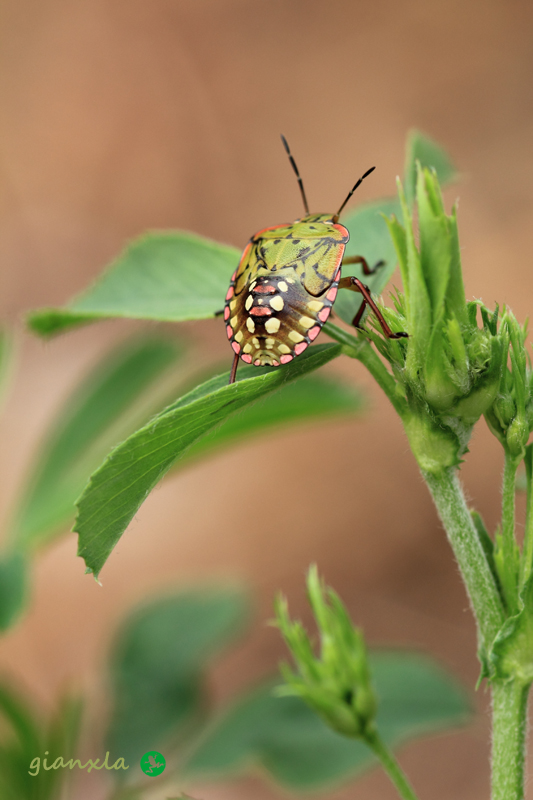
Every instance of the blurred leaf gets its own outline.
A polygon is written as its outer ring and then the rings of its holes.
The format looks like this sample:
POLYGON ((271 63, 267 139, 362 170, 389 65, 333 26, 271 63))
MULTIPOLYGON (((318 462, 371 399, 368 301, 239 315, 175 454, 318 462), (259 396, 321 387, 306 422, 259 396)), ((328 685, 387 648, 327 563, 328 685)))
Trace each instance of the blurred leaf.
POLYGON ((41 453, 33 478, 20 502, 11 538, 16 547, 23 548, 42 544, 53 536, 61 526, 67 526, 75 513, 75 502, 86 484, 89 476, 112 446, 148 417, 147 408, 135 411, 134 404, 177 359, 181 354, 181 349, 174 341, 152 338, 131 341, 103 359, 71 396, 59 413, 41 453))
POLYGON ((361 411, 363 404, 363 398, 360 392, 356 389, 328 376, 313 374, 291 383, 227 419, 218 427, 191 446, 177 465, 187 464, 190 458, 204 457, 212 452, 256 434, 295 422, 304 422, 308 420, 326 420, 337 416, 357 413, 361 411))
POLYGON ((456 168, 443 148, 429 137, 417 130, 413 130, 409 133, 407 142, 404 184, 406 197, 409 205, 413 204, 415 195, 417 175, 415 163, 419 160, 421 167, 435 168, 440 184, 444 184, 453 181, 457 176, 456 168))
POLYGON ((108 736, 110 752, 125 758, 126 763, 138 763, 142 755, 177 734, 187 735, 205 700, 204 672, 211 658, 240 632, 247 618, 248 601, 244 592, 233 589, 211 589, 196 590, 158 600, 134 613, 126 623, 115 646, 111 664, 115 706, 108 736))
POLYGON ((23 608, 27 595, 28 567, 24 553, 15 551, 4 554, 0 561, 0 631, 5 631, 13 624, 23 608))
MULTIPOLYGON (((66 763, 70 758, 74 759, 78 758, 77 747, 79 740, 82 716, 82 701, 77 698, 64 697, 60 703, 48 726, 44 747, 44 751, 48 751, 47 761, 50 766, 60 756, 66 763)), ((40 781, 43 787, 39 796, 39 800, 58 799, 65 796, 64 792, 71 782, 75 775, 70 770, 60 769, 47 772, 42 770, 33 781, 40 781)))
POLYGON ((60 309, 44 309, 30 314, 28 324, 37 334, 50 335, 103 318, 129 318, 176 322, 185 320, 209 318, 224 307, 224 300, 232 274, 239 262, 240 253, 237 249, 188 233, 178 231, 165 233, 149 233, 132 242, 118 259, 110 265, 93 286, 60 309))
POLYGON ((27 699, 22 700, 17 691, 5 685, 0 685, 0 718, 3 722, 0 743, 0 797, 4 800, 59 800, 70 775, 63 770, 45 770, 41 764, 46 752, 47 763, 51 765, 60 756, 66 760, 73 756, 78 740, 81 717, 81 706, 78 700, 65 698, 48 724, 42 719, 40 714, 27 699), (39 758, 38 773, 34 760, 39 758))
POLYGON ((3 398, 8 381, 9 370, 12 354, 12 346, 11 337, 5 329, 0 328, 0 399, 4 399, 3 398))
MULTIPOLYGON (((399 213, 399 203, 395 197, 374 203, 361 206, 348 214, 340 222, 348 228, 350 235, 350 240, 347 246, 345 257, 359 255, 364 257, 370 267, 382 260, 386 263, 377 269, 375 275, 365 276, 360 265, 345 265, 342 270, 343 277, 353 275, 369 286, 373 294, 379 295, 387 284, 395 269, 397 261, 395 249, 388 232, 386 221, 382 215, 388 216, 399 213)), ((346 290, 339 292, 333 309, 346 323, 350 324, 360 307, 362 300, 361 294, 346 290)))
POLYGON ((115 791, 112 796, 112 800, 143 800, 143 798, 146 798, 146 794, 143 788, 138 787, 128 786, 122 784, 120 787, 120 791, 115 791))
POLYGON ((191 797, 182 793, 178 796, 177 796, 171 798, 167 798, 167 800, 193 800, 195 799, 191 797))
MULTIPOLYGON (((293 790, 321 789, 348 779, 377 762, 370 751, 361 741, 349 739, 334 732, 298 697, 274 697, 270 684, 251 693, 235 703, 211 728, 185 766, 186 773, 204 776, 241 772, 247 768, 260 766, 282 785, 293 790)), ((374 683, 379 700, 377 722, 381 735, 390 746, 396 746, 412 738, 437 732, 463 723, 467 720, 470 709, 465 693, 458 684, 430 659, 417 654, 385 652, 375 652, 370 658, 374 683)))
POLYGON ((79 512, 74 529, 80 534, 78 554, 85 559, 87 567, 97 576, 112 550, 137 511, 150 492, 188 447, 217 426, 233 413, 289 382, 318 368, 340 354, 341 346, 328 344, 312 347, 281 369, 267 368, 241 367, 238 374, 240 379, 232 385, 227 384, 228 374, 211 379, 177 401, 113 450, 101 467, 93 475, 78 504, 79 512))
POLYGON ((14 689, 0 684, 0 718, 2 722, 2 736, 0 742, 0 797, 4 800, 22 800, 40 798, 35 791, 34 778, 28 772, 29 765, 36 756, 42 757, 44 740, 43 732, 26 702, 21 701, 14 689))

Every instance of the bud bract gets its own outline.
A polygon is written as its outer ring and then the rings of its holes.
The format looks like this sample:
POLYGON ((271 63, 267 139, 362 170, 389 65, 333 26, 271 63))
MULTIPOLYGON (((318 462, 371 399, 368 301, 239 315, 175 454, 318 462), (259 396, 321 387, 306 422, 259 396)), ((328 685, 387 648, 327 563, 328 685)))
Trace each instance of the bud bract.
POLYGON ((406 401, 406 409, 402 416, 412 449, 421 467, 433 473, 459 464, 467 448, 473 425, 493 404, 498 394, 501 376, 506 356, 505 337, 498 332, 498 308, 492 315, 479 301, 466 303, 461 267, 455 208, 450 215, 446 215, 436 173, 418 166, 416 192, 418 219, 418 244, 415 237, 412 217, 400 184, 399 190, 403 213, 403 227, 394 217, 387 221, 398 256, 405 293, 395 300, 396 311, 384 314, 394 329, 407 330, 409 339, 385 340, 374 323, 370 336, 390 363, 396 380, 406 401), (481 312, 481 327, 477 322, 481 312))
POLYGON ((501 327, 501 337, 504 344, 501 373, 496 397, 485 413, 485 418, 490 429, 500 441, 508 454, 517 459, 523 459, 530 433, 533 428, 533 376, 525 346, 527 331, 525 327, 521 327, 512 313, 507 309, 502 316, 501 327))
POLYGON ((345 608, 337 594, 331 589, 324 586, 320 580, 316 567, 311 567, 308 576, 308 597, 314 613, 320 636, 320 655, 315 657, 311 643, 301 623, 290 620, 286 599, 279 597, 276 602, 276 622, 289 648, 296 667, 294 672, 287 664, 281 667, 286 683, 277 690, 279 694, 299 696, 320 715, 329 726, 341 734, 351 737, 363 737, 373 725, 377 709, 376 698, 371 682, 365 644, 361 631, 354 627, 345 608))

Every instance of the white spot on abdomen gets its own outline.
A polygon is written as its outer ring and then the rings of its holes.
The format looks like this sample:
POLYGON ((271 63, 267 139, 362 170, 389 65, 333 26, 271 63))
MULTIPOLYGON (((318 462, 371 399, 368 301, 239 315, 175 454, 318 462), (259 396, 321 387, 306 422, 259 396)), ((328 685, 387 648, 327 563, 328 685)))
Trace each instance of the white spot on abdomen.
POLYGON ((270 305, 274 310, 278 311, 278 312, 282 310, 284 306, 284 302, 280 295, 275 295, 270 301, 270 305))
POLYGON ((276 318, 269 318, 265 323, 265 328, 268 333, 273 334, 279 330, 280 326, 280 320, 276 318))

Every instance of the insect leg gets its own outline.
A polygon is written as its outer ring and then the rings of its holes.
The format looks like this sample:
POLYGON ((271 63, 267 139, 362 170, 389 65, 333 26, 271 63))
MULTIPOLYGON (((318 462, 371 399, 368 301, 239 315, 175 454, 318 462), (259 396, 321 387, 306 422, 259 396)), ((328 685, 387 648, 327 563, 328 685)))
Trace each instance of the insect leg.
POLYGON ((363 302, 352 323, 355 327, 359 327, 359 324, 366 305, 371 308, 378 320, 383 332, 387 338, 395 339, 408 337, 407 332, 402 332, 394 333, 388 325, 371 296, 370 288, 362 283, 359 279, 352 276, 347 276, 339 281, 339 289, 348 289, 352 291, 358 292, 363 295, 363 302))
POLYGON ((235 382, 237 369, 239 360, 239 356, 236 352, 233 362, 230 374, 230 378, 228 383, 231 384, 235 382))
POLYGON ((352 321, 352 325, 356 328, 361 328, 360 323, 366 309, 366 303, 363 298, 359 309, 352 321))
POLYGON ((378 261, 371 269, 366 260, 361 256, 349 256, 342 261, 342 266, 349 264, 354 264, 359 263, 362 265, 363 271, 365 275, 370 275, 375 273, 380 267, 384 266, 386 262, 383 260, 378 261))
POLYGON ((222 309, 215 312, 214 315, 216 317, 222 316, 224 313, 224 309, 222 309))

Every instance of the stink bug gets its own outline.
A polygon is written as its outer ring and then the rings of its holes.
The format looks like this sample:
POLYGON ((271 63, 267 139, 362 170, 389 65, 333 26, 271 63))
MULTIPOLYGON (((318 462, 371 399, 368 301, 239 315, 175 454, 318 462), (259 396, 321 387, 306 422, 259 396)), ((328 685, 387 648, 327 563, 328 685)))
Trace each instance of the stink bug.
POLYGON ((340 214, 356 189, 375 168, 369 169, 356 183, 336 213, 310 214, 302 180, 286 140, 282 135, 283 143, 298 181, 306 215, 293 223, 262 229, 251 238, 232 277, 223 313, 228 337, 235 354, 229 382, 234 383, 239 359, 257 366, 286 364, 302 353, 317 336, 329 316, 339 288, 349 289, 363 294, 363 302, 352 324, 358 328, 367 304, 375 314, 385 335, 394 339, 408 336, 405 332, 392 332, 372 298, 369 288, 357 278, 350 276, 341 279, 341 264, 361 263, 365 275, 371 275, 383 262, 370 268, 362 256, 343 258, 349 235, 348 229, 338 223, 340 214))

